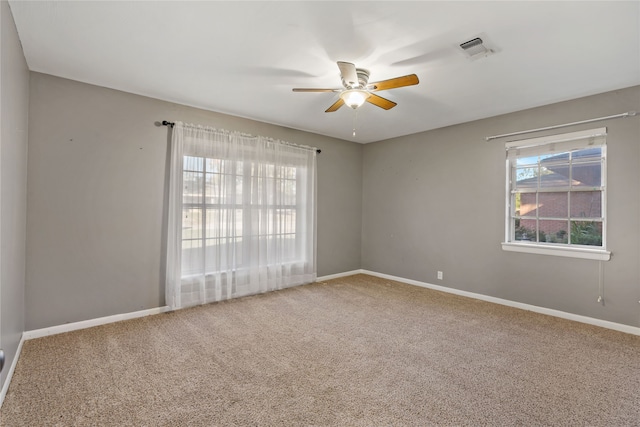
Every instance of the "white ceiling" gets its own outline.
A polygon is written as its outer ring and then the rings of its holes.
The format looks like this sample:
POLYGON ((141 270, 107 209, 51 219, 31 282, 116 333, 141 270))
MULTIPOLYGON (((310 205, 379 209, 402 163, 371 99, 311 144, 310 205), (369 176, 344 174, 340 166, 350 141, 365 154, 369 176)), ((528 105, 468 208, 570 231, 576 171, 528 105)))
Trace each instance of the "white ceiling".
POLYGON ((640 84, 640 1, 616 2, 453 2, 326 2, 292 1, 281 2, 163 1, 9 1, 30 70, 165 100, 362 143, 376 141, 640 84), (355 112, 345 106, 333 113, 324 112, 337 98, 337 93, 293 93, 292 87, 340 88, 339 59, 370 70, 372 82, 415 73, 421 84, 377 93, 399 104, 388 112, 368 103, 355 112), (478 60, 468 60, 457 45, 478 36, 497 53, 478 60), (355 117, 357 132, 355 138, 351 135, 355 117))

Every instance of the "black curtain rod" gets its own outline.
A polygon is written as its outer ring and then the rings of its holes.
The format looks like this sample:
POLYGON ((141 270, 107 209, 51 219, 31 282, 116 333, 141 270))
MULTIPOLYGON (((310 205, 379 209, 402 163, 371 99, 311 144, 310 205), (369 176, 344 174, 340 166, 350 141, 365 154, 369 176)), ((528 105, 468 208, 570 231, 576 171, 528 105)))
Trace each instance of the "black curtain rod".
MULTIPOLYGON (((171 122, 164 120, 160 123, 164 126, 171 126, 169 127, 173 128, 175 124, 174 122, 171 122)), ((317 154, 320 154, 321 152, 321 150, 320 149, 316 149, 317 154)))

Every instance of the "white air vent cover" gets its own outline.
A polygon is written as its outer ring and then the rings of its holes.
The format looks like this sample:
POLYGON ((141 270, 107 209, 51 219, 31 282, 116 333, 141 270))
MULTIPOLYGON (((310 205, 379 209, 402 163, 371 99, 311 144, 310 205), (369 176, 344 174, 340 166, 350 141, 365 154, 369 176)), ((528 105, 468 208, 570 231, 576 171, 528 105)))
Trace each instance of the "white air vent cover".
POLYGON ((478 37, 465 42, 464 42, 459 45, 462 50, 469 59, 476 59, 484 57, 491 55, 494 51, 490 48, 486 47, 481 38, 478 37))

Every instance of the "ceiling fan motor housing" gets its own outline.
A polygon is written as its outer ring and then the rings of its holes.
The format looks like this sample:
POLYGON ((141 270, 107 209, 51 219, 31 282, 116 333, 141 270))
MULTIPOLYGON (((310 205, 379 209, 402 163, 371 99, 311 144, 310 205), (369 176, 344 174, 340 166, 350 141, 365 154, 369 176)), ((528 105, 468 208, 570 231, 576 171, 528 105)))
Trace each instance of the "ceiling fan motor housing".
POLYGON ((360 88, 364 88, 367 86, 370 74, 368 70, 364 69, 356 69, 357 77, 358 75, 358 80, 360 87, 360 88))
POLYGON ((367 86, 370 74, 369 70, 358 68, 357 67, 356 74, 359 82, 354 82, 346 81, 342 76, 342 80, 343 86, 347 89, 363 89, 367 86))

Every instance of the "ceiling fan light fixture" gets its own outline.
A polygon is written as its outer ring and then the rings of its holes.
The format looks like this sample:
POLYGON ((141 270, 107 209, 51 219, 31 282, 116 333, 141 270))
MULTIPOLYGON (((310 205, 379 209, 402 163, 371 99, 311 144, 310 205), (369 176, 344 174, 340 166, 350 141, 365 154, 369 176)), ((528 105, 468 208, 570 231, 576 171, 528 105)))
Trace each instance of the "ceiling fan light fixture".
POLYGON ((414 74, 389 79, 373 83, 369 83, 369 70, 358 68, 352 63, 341 61, 336 62, 340 71, 340 75, 344 89, 320 88, 293 88, 293 92, 330 92, 339 93, 339 98, 324 112, 328 113, 335 112, 345 104, 354 110, 360 107, 364 102, 368 102, 377 107, 388 110, 396 106, 396 103, 373 93, 379 91, 386 90, 415 85, 419 83, 418 77, 414 74))
POLYGON ((357 109, 359 107, 364 104, 364 103, 371 94, 365 90, 359 89, 350 89, 344 91, 340 94, 340 98, 344 101, 345 104, 353 109, 357 109))

